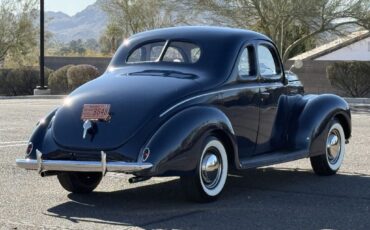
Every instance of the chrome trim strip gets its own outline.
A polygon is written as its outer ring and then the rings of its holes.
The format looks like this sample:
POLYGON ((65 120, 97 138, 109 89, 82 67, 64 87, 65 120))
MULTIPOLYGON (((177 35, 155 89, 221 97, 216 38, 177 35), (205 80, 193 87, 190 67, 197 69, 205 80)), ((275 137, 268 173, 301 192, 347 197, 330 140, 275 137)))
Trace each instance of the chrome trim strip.
MULTIPOLYGON (((184 100, 174 105, 165 111, 161 114, 160 113, 160 117, 162 117, 175 108, 190 101, 201 97, 210 95, 220 93, 232 91, 246 89, 255 88, 259 88, 266 87, 263 85, 259 85, 261 86, 253 86, 241 87, 229 89, 220 90, 194 96, 190 98, 184 100)), ((281 84, 275 84, 273 85, 269 85, 269 87, 279 86, 281 84)))
POLYGON ((186 99, 178 103, 171 107, 161 114, 160 113, 160 117, 162 117, 175 108, 187 102, 201 97, 210 95, 215 94, 220 92, 210 92, 210 93, 199 95, 186 99))
POLYGON ((37 170, 39 173, 47 171, 56 171, 65 172, 63 171, 72 172, 99 172, 103 173, 103 175, 107 172, 122 172, 129 173, 138 172, 143 170, 152 168, 154 166, 150 163, 142 163, 120 162, 106 162, 106 153, 102 152, 102 157, 101 161, 78 161, 56 160, 41 160, 42 153, 38 151, 36 160, 32 159, 16 159, 16 165, 21 168, 28 170, 37 170))

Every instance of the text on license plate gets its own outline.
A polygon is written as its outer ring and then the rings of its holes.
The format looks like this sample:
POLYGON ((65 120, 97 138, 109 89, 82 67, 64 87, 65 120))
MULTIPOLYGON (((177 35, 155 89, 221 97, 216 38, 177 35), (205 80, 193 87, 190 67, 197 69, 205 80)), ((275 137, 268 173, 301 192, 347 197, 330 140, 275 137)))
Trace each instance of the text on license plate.
POLYGON ((111 105, 109 104, 84 104, 82 113, 81 118, 83 120, 105 120, 105 121, 109 120, 110 116, 109 113, 111 105))

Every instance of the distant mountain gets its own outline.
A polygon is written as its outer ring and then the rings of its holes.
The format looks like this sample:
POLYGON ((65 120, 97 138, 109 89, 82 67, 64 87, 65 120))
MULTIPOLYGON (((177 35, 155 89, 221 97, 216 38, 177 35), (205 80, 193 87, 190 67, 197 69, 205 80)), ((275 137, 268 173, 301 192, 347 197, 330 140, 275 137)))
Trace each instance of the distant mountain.
POLYGON ((72 17, 62 12, 46 12, 46 30, 53 34, 53 38, 60 42, 66 43, 72 40, 82 39, 84 40, 92 38, 98 40, 101 34, 104 30, 106 26, 107 22, 107 16, 105 12, 101 10, 98 2, 94 4, 87 7, 87 8, 73 16, 72 17))

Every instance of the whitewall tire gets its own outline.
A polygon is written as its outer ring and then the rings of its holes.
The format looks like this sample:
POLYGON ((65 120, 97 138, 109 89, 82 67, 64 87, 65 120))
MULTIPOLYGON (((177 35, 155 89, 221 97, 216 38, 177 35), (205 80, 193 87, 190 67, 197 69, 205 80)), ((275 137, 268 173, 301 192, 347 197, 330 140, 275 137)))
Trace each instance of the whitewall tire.
POLYGON ((212 201, 218 198, 222 191, 225 185, 227 179, 228 169, 228 159, 226 150, 222 142, 218 138, 211 136, 207 138, 203 146, 199 161, 198 162, 197 168, 193 175, 182 176, 181 181, 184 190, 188 199, 195 201, 202 202, 207 202, 212 201))
POLYGON ((335 119, 330 122, 328 127, 325 144, 323 147, 323 154, 318 156, 312 157, 310 158, 312 167, 315 173, 319 175, 332 175, 336 173, 342 165, 345 154, 345 136, 343 128, 339 122, 335 119))

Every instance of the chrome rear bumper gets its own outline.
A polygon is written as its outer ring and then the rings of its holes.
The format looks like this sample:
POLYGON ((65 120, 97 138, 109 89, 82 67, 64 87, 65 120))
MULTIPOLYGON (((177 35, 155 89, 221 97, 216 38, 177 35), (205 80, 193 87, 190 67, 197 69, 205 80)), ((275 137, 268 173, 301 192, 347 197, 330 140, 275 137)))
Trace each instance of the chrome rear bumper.
POLYGON ((42 152, 36 151, 37 160, 29 159, 17 159, 16 163, 18 167, 23 168, 27 170, 36 170, 40 173, 48 171, 52 171, 63 172, 65 171, 70 172, 102 172, 104 176, 105 172, 122 172, 129 173, 138 172, 153 167, 152 163, 141 163, 119 162, 106 162, 106 153, 101 152, 101 161, 77 161, 55 160, 42 160, 42 152))

